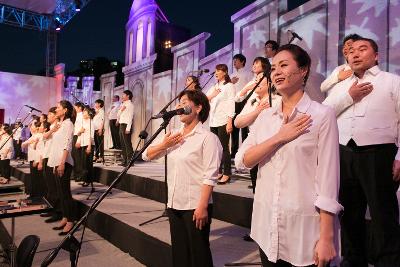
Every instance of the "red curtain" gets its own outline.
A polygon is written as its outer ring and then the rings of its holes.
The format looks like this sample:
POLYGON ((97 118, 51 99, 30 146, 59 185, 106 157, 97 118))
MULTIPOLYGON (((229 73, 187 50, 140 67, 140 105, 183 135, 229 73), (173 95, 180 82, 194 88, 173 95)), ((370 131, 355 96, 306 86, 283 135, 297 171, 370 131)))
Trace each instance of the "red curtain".
POLYGON ((4 122, 4 112, 5 114, 4 109, 0 109, 0 123, 3 124, 4 122))

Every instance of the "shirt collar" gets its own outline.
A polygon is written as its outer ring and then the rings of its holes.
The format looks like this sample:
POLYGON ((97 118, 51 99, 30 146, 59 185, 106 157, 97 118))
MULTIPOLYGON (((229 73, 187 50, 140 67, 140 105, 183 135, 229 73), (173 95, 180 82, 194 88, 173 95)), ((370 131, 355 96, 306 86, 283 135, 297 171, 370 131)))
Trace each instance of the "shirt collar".
MULTIPOLYGON (((193 135, 195 133, 201 133, 205 131, 205 129, 202 123, 199 121, 198 123, 189 134, 186 135, 186 137, 193 135)), ((183 132, 184 125, 182 125, 180 129, 180 132, 183 132)))
MULTIPOLYGON (((371 69, 366 70, 362 79, 361 80, 365 78, 365 77, 370 75, 375 76, 377 76, 381 71, 378 65, 376 65, 370 68, 371 69)), ((358 79, 360 79, 353 73, 352 77, 358 79)))
MULTIPOLYGON (((292 115, 293 115, 295 111, 305 114, 309 108, 311 104, 312 101, 306 92, 304 92, 302 97, 298 103, 296 105, 293 110, 292 115)), ((272 107, 273 113, 274 114, 282 114, 282 101, 284 100, 280 100, 276 105, 272 107)))

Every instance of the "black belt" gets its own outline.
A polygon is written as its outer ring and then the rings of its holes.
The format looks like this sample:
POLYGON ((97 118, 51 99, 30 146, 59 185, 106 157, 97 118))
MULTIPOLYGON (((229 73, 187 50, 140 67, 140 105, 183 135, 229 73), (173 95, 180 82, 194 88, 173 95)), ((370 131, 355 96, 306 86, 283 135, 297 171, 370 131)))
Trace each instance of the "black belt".
POLYGON ((363 151, 369 151, 378 150, 391 147, 396 145, 393 143, 376 144, 372 145, 358 146, 356 142, 352 139, 350 139, 350 141, 344 146, 345 145, 340 145, 340 147, 346 150, 358 152, 363 151))

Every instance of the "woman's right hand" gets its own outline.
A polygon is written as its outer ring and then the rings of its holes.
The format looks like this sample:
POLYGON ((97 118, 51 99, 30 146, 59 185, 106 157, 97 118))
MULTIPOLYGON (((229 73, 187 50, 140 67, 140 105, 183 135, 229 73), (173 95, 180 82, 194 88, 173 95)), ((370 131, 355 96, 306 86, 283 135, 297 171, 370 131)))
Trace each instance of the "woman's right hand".
POLYGON ((209 95, 209 99, 211 99, 217 96, 221 91, 219 88, 214 88, 214 89, 210 96, 209 95))
POLYGON ((182 141, 183 139, 183 135, 180 133, 171 134, 171 132, 170 132, 165 135, 165 136, 162 143, 163 144, 163 148, 166 149, 170 148, 176 145, 182 141))
POLYGON ((287 143, 295 139, 301 135, 307 132, 312 123, 312 120, 310 115, 302 115, 298 117, 289 122, 288 121, 288 116, 285 117, 282 125, 278 133, 278 135, 282 143, 287 143))

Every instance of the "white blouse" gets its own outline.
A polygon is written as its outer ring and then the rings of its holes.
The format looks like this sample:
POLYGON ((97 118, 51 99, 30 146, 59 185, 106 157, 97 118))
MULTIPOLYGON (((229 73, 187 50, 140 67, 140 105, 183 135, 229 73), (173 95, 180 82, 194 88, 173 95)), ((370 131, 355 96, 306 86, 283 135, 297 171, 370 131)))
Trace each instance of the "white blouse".
MULTIPOLYGON (((294 109, 289 119, 290 121, 303 114, 311 115, 312 123, 309 132, 282 146, 269 156, 259 163, 259 174, 254 199, 251 232, 251 236, 265 253, 270 261, 275 262, 280 259, 288 262, 296 266, 305 266, 313 264, 314 248, 320 236, 320 209, 336 214, 342 210, 342 206, 337 202, 339 183, 339 160, 338 131, 335 115, 333 110, 310 99, 305 92, 302 98, 294 109)), ((282 102, 260 113, 254 124, 253 129, 236 154, 235 163, 238 168, 244 168, 243 158, 248 149, 269 139, 279 131, 283 121, 282 102)))
POLYGON ((44 142, 43 135, 42 133, 39 133, 35 134, 37 140, 38 140, 35 151, 34 162, 39 162, 41 157, 43 158, 44 149, 45 145, 44 142))
POLYGON ((133 104, 131 100, 126 100, 121 104, 117 113, 118 122, 121 124, 127 124, 126 129, 126 131, 130 131, 131 130, 134 113, 134 108, 133 104), (122 108, 125 107, 125 108, 123 111, 122 108))
POLYGON ((78 112, 80 113, 77 113, 76 119, 74 125, 74 135, 77 135, 79 131, 82 127, 83 121, 83 112, 78 112))
POLYGON ((8 136, 7 134, 3 134, 0 138, 0 147, 2 147, 0 151, 0 159, 3 160, 11 159, 12 157, 14 148, 13 147, 13 138, 8 136))
POLYGON ((48 165, 50 167, 55 167, 60 165, 63 156, 64 150, 68 151, 66 162, 73 166, 74 163, 71 154, 73 134, 74 126, 70 119, 67 119, 63 121, 62 120, 60 128, 54 133, 53 132, 52 143, 49 154, 48 165))
MULTIPOLYGON (((198 207, 201 196, 202 185, 207 185, 214 186, 218 178, 218 172, 222 154, 222 147, 216 135, 212 133, 199 122, 190 134, 185 136, 183 141, 179 144, 167 150, 168 158, 168 171, 167 175, 168 179, 168 207, 179 210, 192 210, 198 207)), ((147 149, 142 153, 142 157, 145 161, 149 161, 147 154, 147 149)), ((209 203, 212 203, 212 198, 210 197, 209 203)), ((160 158, 166 154, 157 157, 160 158)))
POLYGON ((224 81, 218 83, 211 87, 207 93, 207 96, 213 93, 216 88, 222 91, 210 101, 210 106, 209 123, 210 127, 218 127, 227 124, 228 117, 233 118, 235 114, 235 90, 232 83, 228 83, 224 84, 224 81))
POLYGON ((35 148, 35 144, 34 144, 37 139, 37 133, 35 133, 24 142, 24 143, 29 142, 31 142, 30 143, 27 148, 27 154, 28 162, 35 161, 35 160, 37 157, 36 149, 35 148))
MULTIPOLYGON (((47 159, 49 156, 50 151, 52 142, 52 135, 51 135, 46 139, 43 138, 44 142, 43 157, 43 159, 47 159)), ((54 128, 55 126, 54 122, 53 124, 50 125, 50 130, 54 128)))
POLYGON ((94 136, 95 129, 94 128, 93 123, 91 119, 83 119, 83 123, 82 128, 86 129, 85 130, 83 133, 78 136, 77 143, 80 143, 81 147, 85 147, 89 145, 89 144, 93 144, 94 136))
POLYGON ((96 113, 93 119, 93 125, 95 130, 98 130, 104 127, 104 109, 102 108, 100 108, 96 113))

